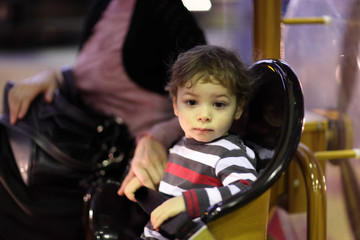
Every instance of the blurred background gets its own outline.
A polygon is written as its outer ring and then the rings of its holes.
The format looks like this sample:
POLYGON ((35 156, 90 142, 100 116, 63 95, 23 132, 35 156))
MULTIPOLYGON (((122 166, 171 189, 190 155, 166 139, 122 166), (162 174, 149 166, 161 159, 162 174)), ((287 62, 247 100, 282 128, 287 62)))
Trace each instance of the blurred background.
POLYGON ((76 42, 84 15, 91 1, 87 0, 69 1, 71 0, 56 0, 52 1, 38 0, 31 1, 15 0, 2 0, 0 3, 0 45, 1 49, 12 49, 38 47, 73 44, 76 42))
MULTIPOLYGON (((346 113, 350 118, 353 125, 354 147, 360 147, 360 107, 359 100, 360 90, 358 70, 360 64, 359 49, 360 15, 359 0, 282 0, 282 18, 330 16, 331 21, 327 24, 317 24, 281 25, 282 35, 282 56, 294 69, 302 83, 305 99, 306 109, 310 111, 314 109, 335 109, 346 113), (350 66, 342 63, 349 55, 355 64, 350 66)), ((8 80, 17 81, 50 67, 60 67, 72 63, 76 57, 79 34, 85 14, 91 3, 91 0, 54 0, 50 1, 42 0, 0 0, 0 97, 4 83, 8 80)), ((220 45, 238 50, 244 61, 249 66, 253 61, 253 0, 191 0, 183 2, 190 9, 194 9, 193 14, 203 28, 209 43, 220 45), (195 7, 192 3, 204 3, 195 7)), ((340 239, 345 240, 355 239, 351 229, 344 200, 341 178, 341 170, 334 164, 326 163, 326 168, 328 203, 328 211, 327 218, 328 234, 327 239, 334 240, 340 239)), ((296 233, 295 239, 306 239, 306 216, 303 212, 284 216, 288 224, 294 228, 296 233)), ((360 177, 360 165, 359 160, 350 160, 356 179, 354 191, 359 191, 358 184, 360 177)))

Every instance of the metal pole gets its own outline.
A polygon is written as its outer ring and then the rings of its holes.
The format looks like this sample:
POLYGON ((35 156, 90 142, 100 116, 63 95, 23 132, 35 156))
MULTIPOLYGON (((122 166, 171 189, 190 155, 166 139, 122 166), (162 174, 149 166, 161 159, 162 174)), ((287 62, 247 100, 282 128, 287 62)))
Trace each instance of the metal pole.
POLYGON ((254 50, 253 55, 254 61, 265 59, 281 59, 281 54, 280 48, 281 42, 281 0, 254 0, 254 50))

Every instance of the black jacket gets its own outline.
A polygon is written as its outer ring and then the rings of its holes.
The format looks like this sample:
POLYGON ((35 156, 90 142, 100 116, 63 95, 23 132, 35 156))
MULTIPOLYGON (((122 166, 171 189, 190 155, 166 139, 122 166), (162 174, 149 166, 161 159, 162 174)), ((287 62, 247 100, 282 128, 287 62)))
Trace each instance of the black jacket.
MULTIPOLYGON (((164 88, 168 79, 168 66, 175 60, 179 53, 198 45, 206 44, 205 38, 203 32, 190 12, 185 8, 180 0, 137 0, 127 35, 123 47, 123 61, 125 69, 132 80, 145 89, 162 94, 166 94, 164 88)), ((92 6, 85 22, 85 27, 81 38, 80 49, 84 43, 91 35, 92 29, 111 0, 96 0, 92 6)))

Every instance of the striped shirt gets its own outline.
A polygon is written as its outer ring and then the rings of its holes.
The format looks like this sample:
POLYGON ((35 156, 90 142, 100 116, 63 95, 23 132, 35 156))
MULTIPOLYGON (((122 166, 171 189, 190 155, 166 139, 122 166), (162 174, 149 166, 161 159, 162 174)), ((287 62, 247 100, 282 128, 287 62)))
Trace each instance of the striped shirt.
MULTIPOLYGON (((257 178, 255 153, 249 147, 245 146, 240 138, 235 135, 228 135, 214 141, 206 143, 190 139, 183 138, 170 150, 168 163, 166 169, 159 187, 160 192, 173 196, 183 195, 185 201, 186 207, 190 217, 195 218, 199 217, 206 211, 208 207, 240 192, 250 184, 257 178)), ((146 229, 145 235, 155 237, 150 229, 146 229)), ((157 236, 158 239, 162 239, 157 236)))

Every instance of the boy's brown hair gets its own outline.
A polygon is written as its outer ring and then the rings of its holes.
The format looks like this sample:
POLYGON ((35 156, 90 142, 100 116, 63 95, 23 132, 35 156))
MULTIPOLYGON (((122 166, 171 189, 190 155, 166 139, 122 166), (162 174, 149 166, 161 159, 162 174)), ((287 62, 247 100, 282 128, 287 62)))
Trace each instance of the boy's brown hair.
POLYGON ((177 97, 177 88, 185 86, 186 83, 195 76, 198 76, 192 84, 193 84, 200 80, 208 82, 217 81, 222 85, 233 92, 237 98, 237 104, 240 106, 244 106, 250 100, 252 93, 252 81, 247 68, 243 63, 238 53, 219 46, 207 45, 200 45, 202 46, 197 46, 179 55, 177 59, 171 68, 171 77, 166 89, 170 94, 171 97, 177 97))

